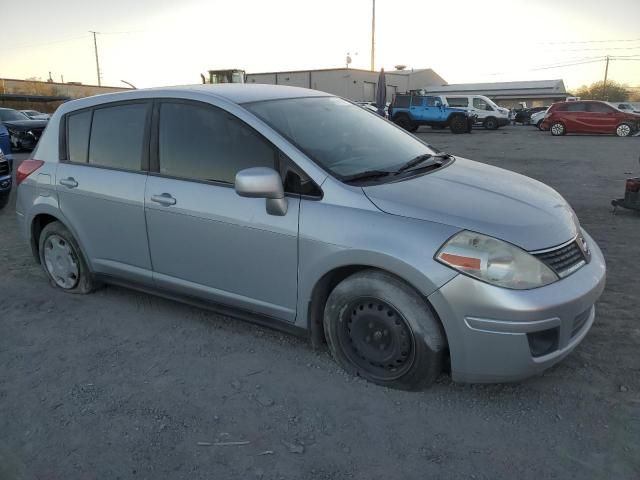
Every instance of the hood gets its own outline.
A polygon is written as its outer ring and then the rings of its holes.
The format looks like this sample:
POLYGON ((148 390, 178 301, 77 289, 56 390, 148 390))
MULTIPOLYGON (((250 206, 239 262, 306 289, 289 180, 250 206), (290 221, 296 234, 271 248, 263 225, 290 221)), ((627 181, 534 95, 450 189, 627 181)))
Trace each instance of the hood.
POLYGON ((26 120, 7 121, 3 121, 4 125, 8 128, 12 128, 23 131, 34 129, 45 128, 48 122, 45 120, 30 120, 24 119, 26 120))
POLYGON ((451 165, 433 173, 399 182, 363 187, 365 194, 378 208, 386 213, 450 225, 488 235, 507 241, 529 251, 547 248, 561 244, 577 235, 578 223, 575 213, 559 193, 544 184, 528 177, 473 161, 458 158, 451 165))

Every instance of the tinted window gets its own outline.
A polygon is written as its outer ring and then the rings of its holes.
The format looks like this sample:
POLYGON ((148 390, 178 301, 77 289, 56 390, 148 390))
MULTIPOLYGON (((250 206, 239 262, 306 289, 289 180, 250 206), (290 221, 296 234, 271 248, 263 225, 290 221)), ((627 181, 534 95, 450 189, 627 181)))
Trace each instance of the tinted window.
POLYGON ((595 102, 593 103, 589 103, 587 104, 588 108, 586 109, 590 112, 599 113, 607 113, 612 112, 615 110, 613 108, 609 106, 602 103, 599 103, 595 102))
POLYGON ((68 160, 73 162, 86 163, 88 154, 89 136, 91 124, 91 111, 87 111, 79 113, 72 114, 67 117, 67 131, 68 153, 68 160))
POLYGON ((410 97, 406 95, 397 95, 394 102, 394 106, 398 108, 408 108, 410 104, 410 97))
POLYGON ((411 106, 421 107, 423 104, 423 97, 417 96, 412 96, 411 99, 411 106))
POLYGON ((95 109, 93 115, 89 151, 89 163, 91 164, 129 170, 139 170, 141 166, 147 109, 147 104, 130 104, 119 106, 95 109))
POLYGON ((468 107, 468 101, 467 97, 446 97, 447 102, 450 107, 468 107))
POLYGON ((207 181, 218 181, 234 184, 237 171, 247 168, 261 166, 274 168, 276 164, 276 150, 253 129, 225 111, 210 106, 181 103, 163 103, 160 113, 159 154, 160 173, 167 175, 207 181))
POLYGON ((572 112, 582 112, 586 111, 586 107, 584 103, 578 102, 567 103, 567 111, 572 112))

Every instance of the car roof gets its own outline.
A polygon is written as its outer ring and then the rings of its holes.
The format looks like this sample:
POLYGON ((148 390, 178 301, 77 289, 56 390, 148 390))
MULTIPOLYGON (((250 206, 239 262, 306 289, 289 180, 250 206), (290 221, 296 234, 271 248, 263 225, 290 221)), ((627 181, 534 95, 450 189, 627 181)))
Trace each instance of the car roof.
POLYGON ((158 98, 191 98, 195 96, 199 98, 208 97, 237 104, 262 101, 295 98, 326 97, 334 96, 330 94, 305 88, 277 85, 255 84, 198 84, 194 85, 149 88, 145 89, 133 89, 121 92, 109 93, 92 96, 66 102, 59 108, 60 114, 108 103, 135 100, 158 98))

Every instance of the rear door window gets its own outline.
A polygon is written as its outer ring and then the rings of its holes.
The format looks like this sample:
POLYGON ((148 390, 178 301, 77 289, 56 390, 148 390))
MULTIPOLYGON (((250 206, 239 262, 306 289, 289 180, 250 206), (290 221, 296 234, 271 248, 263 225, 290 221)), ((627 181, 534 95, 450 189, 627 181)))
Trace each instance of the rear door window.
POLYGON ((234 184, 236 172, 251 167, 276 167, 277 151, 268 141, 252 128, 226 111, 209 105, 179 102, 163 102, 160 109, 158 154, 159 158, 159 174, 196 180, 219 182, 234 184))
POLYGON ((91 120, 92 110, 85 111, 68 115, 67 120, 67 159, 72 162, 81 163, 87 163, 88 155, 89 138, 91 125, 91 120))
POLYGON ((567 111, 572 112, 585 112, 586 110, 586 106, 584 103, 580 102, 573 102, 567 104, 567 111))
POLYGON ((394 107, 399 108, 408 108, 410 105, 410 97, 407 95, 396 95, 394 103, 394 107))
POLYGON ((447 104, 451 107, 468 107, 468 98, 466 97, 446 97, 447 101, 447 104))
POLYGON ((142 166, 142 160, 147 114, 150 105, 144 103, 138 104, 129 104, 94 109, 89 146, 89 164, 125 170, 140 170, 142 166))
POLYGON ((595 113, 609 113, 614 111, 615 110, 611 107, 607 105, 600 103, 595 102, 593 103, 588 103, 587 106, 587 111, 595 113))

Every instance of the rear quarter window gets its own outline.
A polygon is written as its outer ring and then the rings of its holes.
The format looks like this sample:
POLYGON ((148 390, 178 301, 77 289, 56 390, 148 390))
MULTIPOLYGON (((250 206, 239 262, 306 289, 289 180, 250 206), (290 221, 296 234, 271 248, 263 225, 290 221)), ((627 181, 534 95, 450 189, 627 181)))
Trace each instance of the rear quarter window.
POLYGON ((72 162, 81 163, 86 163, 88 158, 88 151, 92 112, 90 110, 73 114, 69 114, 67 118, 67 159, 72 162))
POLYGON ((397 95, 395 98, 394 105, 392 105, 396 108, 408 108, 410 105, 410 97, 407 95, 397 95))

